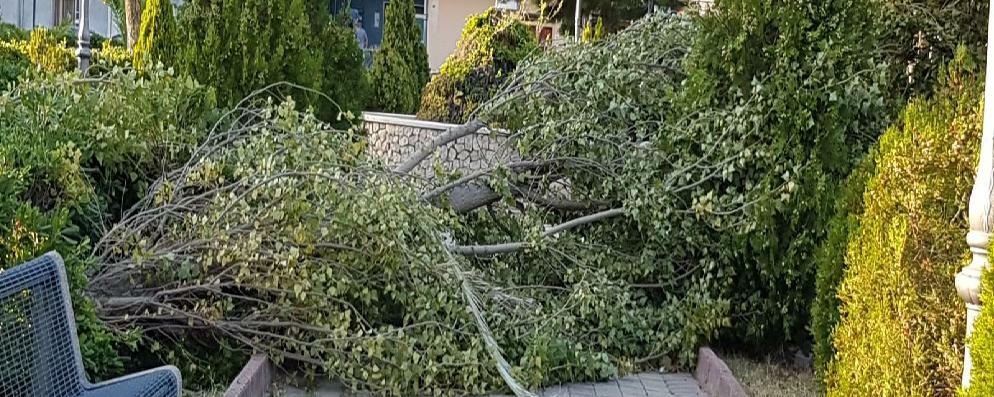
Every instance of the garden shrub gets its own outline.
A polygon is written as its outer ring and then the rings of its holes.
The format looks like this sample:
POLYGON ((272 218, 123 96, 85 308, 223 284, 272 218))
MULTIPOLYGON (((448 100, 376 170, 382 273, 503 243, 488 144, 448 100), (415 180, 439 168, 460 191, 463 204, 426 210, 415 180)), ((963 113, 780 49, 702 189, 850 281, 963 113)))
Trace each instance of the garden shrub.
POLYGON ((142 13, 139 39, 135 44, 133 51, 133 66, 140 71, 145 69, 148 65, 160 62, 168 66, 172 66, 176 51, 176 23, 174 19, 173 8, 170 0, 147 0, 142 13))
MULTIPOLYGON (((0 52, 4 60, 0 60, 0 81, 8 82, 17 80, 30 68, 43 74, 54 75, 77 70, 78 62, 74 47, 70 47, 68 43, 46 30, 40 28, 32 31, 27 40, 14 40, 0 43, 0 52)), ((131 55, 122 47, 113 45, 110 41, 102 41, 102 47, 92 49, 92 67, 96 66, 92 73, 103 72, 114 67, 129 67, 131 60, 131 55)))
POLYGON ((899 123, 887 130, 879 141, 875 166, 867 183, 858 230, 851 239, 846 256, 847 269, 839 289, 840 318, 832 338, 837 353, 829 366, 826 381, 828 396, 876 395, 927 396, 951 396, 956 394, 962 372, 963 339, 965 331, 965 313, 952 281, 967 259, 962 239, 968 230, 967 205, 975 170, 983 120, 981 70, 969 57, 964 48, 940 79, 940 85, 932 100, 915 99, 903 111, 899 123))
POLYGON ((970 387, 959 395, 966 397, 982 397, 994 395, 994 318, 992 314, 994 299, 994 275, 989 269, 985 269, 982 277, 980 293, 981 311, 974 324, 974 328, 968 341, 972 360, 971 380, 970 387))
POLYGON ((701 186, 700 195, 725 200, 744 200, 748 217, 745 229, 724 230, 713 237, 721 242, 709 254, 729 276, 725 291, 732 304, 732 325, 722 339, 741 342, 741 346, 768 349, 771 344, 798 343, 808 340, 809 308, 815 289, 814 255, 825 234, 835 201, 837 187, 846 178, 878 134, 889 123, 887 77, 876 48, 879 43, 874 23, 878 11, 871 0, 791 1, 766 0, 716 1, 713 11, 700 18, 700 34, 695 39, 687 67, 688 83, 679 100, 686 113, 694 114, 694 109, 723 109, 753 116, 746 120, 715 120, 715 132, 725 123, 734 122, 739 129, 755 129, 744 143, 752 147, 748 166, 736 165, 729 180, 701 186), (755 190, 780 193, 742 199, 732 192, 755 190))
POLYGON ((838 287, 844 277, 846 266, 846 252, 852 237, 856 235, 859 227, 859 217, 864 210, 863 195, 868 179, 875 166, 875 152, 871 151, 847 179, 840 188, 840 193, 835 202, 835 212, 828 224, 828 232, 815 253, 813 258, 816 268, 816 276, 815 280, 816 294, 811 306, 811 332, 813 349, 814 368, 822 389, 825 375, 835 352, 832 342, 832 334, 839 319, 839 300, 837 295, 838 287))
POLYGON ((377 110, 388 112, 410 114, 415 113, 419 107, 421 91, 429 81, 429 70, 426 49, 421 39, 421 32, 415 20, 414 4, 413 0, 390 1, 387 7, 383 31, 383 41, 374 59, 370 77, 373 93, 371 106, 377 110))
POLYGON ((0 42, 0 90, 6 89, 9 83, 17 81, 21 75, 31 67, 31 63, 27 56, 15 45, 7 42, 0 42))
POLYGON ((441 67, 439 72, 425 88, 422 94, 418 117, 427 120, 454 123, 465 123, 479 105, 490 99, 515 69, 518 63, 537 49, 538 43, 531 30, 516 17, 492 8, 468 19, 456 49, 441 67))
POLYGON ((73 74, 32 75, 0 96, 0 258, 0 269, 12 267, 50 250, 57 250, 65 257, 85 368, 94 378, 99 379, 121 373, 126 360, 117 350, 135 342, 138 337, 124 329, 125 335, 113 333, 97 320, 95 309, 85 293, 88 272, 93 269, 89 242, 98 239, 104 228, 140 197, 150 182, 171 165, 184 160, 213 117, 211 93, 192 81, 155 71, 145 81, 119 71, 94 84, 79 84, 73 74))
POLYGON ((24 30, 15 25, 7 23, 0 23, 0 41, 25 40, 28 38, 28 33, 24 30))
POLYGON ((339 106, 356 114, 361 108, 361 99, 365 97, 362 80, 363 69, 361 53, 355 40, 342 40, 346 27, 328 26, 330 17, 327 12, 314 12, 323 2, 316 0, 259 0, 243 1, 221 0, 191 0, 181 9, 178 24, 178 43, 177 69, 216 89, 219 100, 224 104, 233 105, 255 91, 277 83, 288 82, 306 89, 290 91, 302 106, 314 106, 320 115, 330 115, 329 121, 337 120, 339 106), (330 97, 330 101, 306 90, 312 90, 330 97), (332 59, 326 59, 330 54, 336 54, 332 59))
POLYGON ((52 74, 57 74, 72 70, 76 67, 76 57, 73 49, 67 46, 66 42, 58 39, 43 29, 36 29, 31 32, 29 40, 22 44, 23 50, 32 63, 42 72, 52 74))

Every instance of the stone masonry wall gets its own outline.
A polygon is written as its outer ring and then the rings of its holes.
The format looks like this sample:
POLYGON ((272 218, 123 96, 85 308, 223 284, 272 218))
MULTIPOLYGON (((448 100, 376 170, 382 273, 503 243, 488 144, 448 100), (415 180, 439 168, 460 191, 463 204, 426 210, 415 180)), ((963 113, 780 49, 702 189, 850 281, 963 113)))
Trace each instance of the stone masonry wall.
MULTIPOLYGON (((380 158, 390 167, 398 165, 416 152, 421 150, 437 136, 444 133, 456 125, 418 120, 415 116, 367 112, 363 114, 364 125, 369 134, 369 150, 371 154, 380 158)), ((517 158, 514 148, 506 144, 506 138, 493 136, 486 129, 477 134, 468 136, 442 147, 436 151, 436 157, 427 159, 411 173, 426 178, 434 178, 434 165, 437 159, 445 171, 458 171, 464 174, 475 171, 491 169, 498 164, 517 158)))

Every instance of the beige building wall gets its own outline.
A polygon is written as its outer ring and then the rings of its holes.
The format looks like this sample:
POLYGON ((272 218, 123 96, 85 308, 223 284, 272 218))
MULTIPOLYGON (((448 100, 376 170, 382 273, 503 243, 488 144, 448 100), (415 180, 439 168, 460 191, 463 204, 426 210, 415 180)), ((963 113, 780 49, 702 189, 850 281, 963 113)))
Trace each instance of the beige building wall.
POLYGON ((494 0, 427 0, 428 33, 427 46, 429 58, 429 66, 433 72, 437 72, 446 59, 455 49, 463 28, 469 16, 486 10, 494 5, 494 0))

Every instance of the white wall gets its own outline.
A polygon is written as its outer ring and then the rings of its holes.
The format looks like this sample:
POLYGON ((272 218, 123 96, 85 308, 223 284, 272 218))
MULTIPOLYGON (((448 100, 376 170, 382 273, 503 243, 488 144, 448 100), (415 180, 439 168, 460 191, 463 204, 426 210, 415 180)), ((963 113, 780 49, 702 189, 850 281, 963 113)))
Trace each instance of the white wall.
POLYGON ((471 15, 483 12, 494 5, 494 0, 428 0, 426 5, 428 16, 428 45, 429 65, 432 71, 437 71, 447 58, 455 49, 467 19, 471 15))
MULTIPOLYGON (((0 0, 0 18, 3 22, 10 23, 25 29, 31 29, 37 27, 51 28, 55 23, 55 0, 0 0)), ((113 13, 107 5, 100 0, 89 0, 90 27, 92 32, 108 37, 120 34, 120 30, 116 25, 113 13)))

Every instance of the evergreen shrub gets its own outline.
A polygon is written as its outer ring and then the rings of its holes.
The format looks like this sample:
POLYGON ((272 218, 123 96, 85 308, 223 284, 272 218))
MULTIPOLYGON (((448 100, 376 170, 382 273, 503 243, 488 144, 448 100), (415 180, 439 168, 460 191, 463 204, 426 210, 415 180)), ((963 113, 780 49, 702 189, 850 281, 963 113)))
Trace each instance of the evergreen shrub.
POLYGON ((961 380, 966 314, 952 280, 968 258, 962 240, 968 231, 967 208, 973 182, 983 121, 981 100, 983 93, 979 68, 970 58, 967 50, 961 49, 946 71, 940 77, 940 86, 931 100, 916 99, 905 108, 898 123, 886 131, 878 143, 876 163, 867 182, 863 198, 864 208, 846 252, 846 268, 838 293, 840 302, 839 321, 833 334, 835 356, 828 366, 826 383, 828 396, 881 395, 919 396, 955 396, 961 380))

